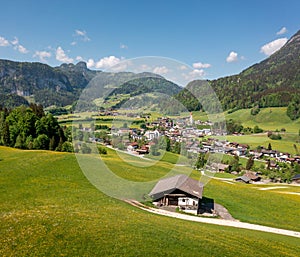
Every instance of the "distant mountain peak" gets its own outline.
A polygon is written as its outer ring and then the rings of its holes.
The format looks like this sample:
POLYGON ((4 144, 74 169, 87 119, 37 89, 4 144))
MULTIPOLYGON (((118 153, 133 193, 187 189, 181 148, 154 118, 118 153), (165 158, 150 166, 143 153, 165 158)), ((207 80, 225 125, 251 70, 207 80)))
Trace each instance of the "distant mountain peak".
MULTIPOLYGON (((264 60, 259 63, 255 64, 238 74, 217 79, 209 82, 219 98, 224 110, 234 110, 256 106, 263 107, 274 107, 287 106, 294 97, 300 95, 300 30, 287 41, 284 46, 264 60)), ((182 92, 178 98, 188 103, 192 103, 193 97, 186 92, 182 92)), ((188 84, 187 89, 194 91, 200 92, 201 86, 197 81, 188 84)), ((196 103, 191 106, 190 110, 196 110, 200 107, 196 103)))
POLYGON ((86 62, 82 61, 78 62, 75 66, 82 69, 87 70, 87 66, 86 62))
POLYGON ((87 65, 85 62, 81 61, 76 64, 76 65, 72 63, 64 63, 59 66, 59 68, 64 69, 74 70, 74 69, 78 71, 79 70, 84 71, 88 70, 87 65))
POLYGON ((286 44, 287 45, 293 43, 294 44, 295 43, 299 43, 300 45, 300 30, 290 38, 286 44))

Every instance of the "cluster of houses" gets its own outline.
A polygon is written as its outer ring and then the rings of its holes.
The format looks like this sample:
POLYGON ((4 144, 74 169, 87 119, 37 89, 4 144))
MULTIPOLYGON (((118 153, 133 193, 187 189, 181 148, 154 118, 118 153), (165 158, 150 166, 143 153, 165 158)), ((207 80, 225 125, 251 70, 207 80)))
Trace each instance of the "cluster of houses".
MULTIPOLYGON (((278 163, 282 162, 289 163, 300 163, 300 156, 291 156, 291 154, 269 149, 263 147, 256 149, 250 150, 248 145, 234 142, 229 142, 225 140, 219 140, 212 136, 216 136, 218 132, 212 130, 208 127, 214 125, 210 122, 195 121, 194 122, 192 112, 189 117, 184 118, 180 118, 175 121, 168 117, 161 117, 154 121, 147 123, 148 130, 140 128, 130 128, 126 127, 116 128, 113 127, 111 131, 112 135, 122 138, 122 142, 125 148, 128 152, 139 155, 148 154, 152 145, 155 143, 153 142, 163 136, 167 137, 173 142, 184 143, 184 149, 189 153, 195 154, 204 153, 218 153, 242 157, 253 156, 254 160, 272 160, 267 162, 268 168, 275 169, 279 168, 278 163), (140 140, 145 142, 143 145, 136 143, 140 140), (206 138, 202 140, 201 138, 206 138)), ((227 165, 218 164, 219 166, 217 170, 221 172, 225 170, 227 165)), ((129 116, 135 115, 129 112, 129 116)), ((90 140, 96 140, 94 138, 90 140)))
MULTIPOLYGON (((128 151, 134 152, 134 150, 138 150, 136 141, 145 139, 151 144, 146 146, 149 148, 154 139, 158 139, 162 136, 167 136, 171 141, 176 142, 185 143, 185 149, 189 152, 194 154, 201 153, 219 153, 242 157, 253 156, 254 160, 270 159, 272 160, 269 164, 269 168, 278 168, 278 162, 293 163, 300 163, 300 156, 293 156, 289 153, 285 153, 275 150, 270 150, 263 147, 256 149, 250 150, 248 145, 224 140, 219 140, 215 138, 206 136, 213 136, 212 132, 209 128, 202 129, 198 129, 191 127, 180 127, 177 125, 170 127, 169 123, 164 123, 164 130, 159 129, 160 127, 153 130, 149 130, 145 131, 136 129, 121 128, 113 134, 117 136, 130 136, 133 142, 127 141, 125 139, 126 146, 128 151), (198 139, 202 137, 206 137, 207 139, 203 140, 198 139)), ((144 151, 135 151, 139 154, 144 153, 144 151)))

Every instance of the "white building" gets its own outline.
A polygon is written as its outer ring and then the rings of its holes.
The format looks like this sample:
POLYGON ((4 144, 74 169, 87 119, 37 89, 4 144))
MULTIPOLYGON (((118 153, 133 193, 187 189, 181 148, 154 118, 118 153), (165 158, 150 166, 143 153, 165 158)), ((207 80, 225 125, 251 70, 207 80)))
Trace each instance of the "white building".
POLYGON ((146 131, 144 135, 150 142, 152 140, 158 138, 162 135, 158 132, 160 131, 154 130, 156 131, 146 131))
POLYGON ((193 125, 194 123, 192 112, 190 112, 190 117, 189 121, 190 125, 193 125))
POLYGON ((198 200, 197 198, 185 197, 179 197, 178 200, 178 205, 179 207, 183 207, 198 206, 198 200))

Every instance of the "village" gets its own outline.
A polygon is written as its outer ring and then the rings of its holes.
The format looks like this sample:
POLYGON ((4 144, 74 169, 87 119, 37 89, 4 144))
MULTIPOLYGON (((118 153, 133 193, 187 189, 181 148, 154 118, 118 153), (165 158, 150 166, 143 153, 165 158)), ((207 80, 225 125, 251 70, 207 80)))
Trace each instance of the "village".
MULTIPOLYGON (((281 164, 291 165, 300 164, 300 156, 293 156, 289 153, 281 152, 270 148, 270 146, 266 148, 261 146, 254 149, 250 149, 249 145, 235 142, 230 142, 225 139, 227 134, 225 131, 218 129, 213 129, 213 123, 209 121, 194 120, 192 112, 188 117, 183 118, 179 118, 175 120, 168 117, 160 117, 153 121, 147 123, 147 125, 140 128, 132 128, 126 123, 121 126, 113 125, 109 135, 111 139, 104 142, 103 139, 95 136, 88 139, 92 142, 101 142, 114 148, 125 151, 131 155, 147 156, 148 154, 159 155, 159 145, 163 145, 164 150, 171 151, 171 146, 173 152, 186 155, 187 157, 211 154, 222 154, 234 157, 249 159, 260 162, 265 169, 274 170, 281 170, 281 164)), ((242 172, 236 170, 227 162, 218 163, 211 163, 209 168, 215 172, 227 172, 236 175, 242 175, 235 180, 247 183, 255 183, 261 180, 261 172, 257 171, 245 170, 242 172)), ((291 182, 299 183, 299 178, 293 176, 291 182)), ((117 116, 121 114, 114 112, 105 115, 117 116)), ((87 128, 82 128, 85 132, 92 131, 87 128)), ((273 182, 283 182, 279 180, 273 180, 273 182)), ((136 117, 133 113, 129 117, 136 117)))

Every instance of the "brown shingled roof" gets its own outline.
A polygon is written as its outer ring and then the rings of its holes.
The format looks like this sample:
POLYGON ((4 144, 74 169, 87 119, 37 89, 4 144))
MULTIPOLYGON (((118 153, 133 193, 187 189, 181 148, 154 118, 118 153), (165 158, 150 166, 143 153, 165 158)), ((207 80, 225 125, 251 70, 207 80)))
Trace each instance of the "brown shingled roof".
POLYGON ((202 198, 202 194, 204 185, 200 182, 196 180, 192 179, 185 175, 182 174, 160 180, 157 183, 148 195, 154 199, 158 199, 163 197, 164 195, 169 194, 178 189, 188 194, 189 194, 198 198, 202 198))

